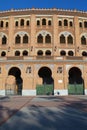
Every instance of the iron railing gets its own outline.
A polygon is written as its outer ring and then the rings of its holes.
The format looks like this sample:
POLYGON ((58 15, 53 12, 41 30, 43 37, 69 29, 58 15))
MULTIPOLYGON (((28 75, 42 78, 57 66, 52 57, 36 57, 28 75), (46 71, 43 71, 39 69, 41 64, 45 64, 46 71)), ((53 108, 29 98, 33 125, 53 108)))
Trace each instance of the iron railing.
POLYGON ((84 93, 84 85, 82 84, 68 84, 68 94, 71 95, 83 95, 84 93))
POLYGON ((36 88, 36 94, 39 95, 53 95, 54 93, 54 86, 52 84, 48 84, 38 85, 37 83, 36 88))

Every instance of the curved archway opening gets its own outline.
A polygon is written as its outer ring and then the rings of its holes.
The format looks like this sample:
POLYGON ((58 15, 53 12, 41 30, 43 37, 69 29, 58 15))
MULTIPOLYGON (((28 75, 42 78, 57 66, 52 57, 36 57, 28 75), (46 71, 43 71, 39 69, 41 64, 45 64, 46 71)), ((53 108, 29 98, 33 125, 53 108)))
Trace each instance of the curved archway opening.
POLYGON ((61 56, 65 56, 66 55, 66 51, 62 50, 60 53, 61 56))
POLYGON ((84 94, 84 81, 82 77, 82 73, 81 70, 77 67, 73 67, 69 70, 68 75, 69 73, 68 81, 69 79, 69 89, 70 93, 75 94, 84 94))
POLYGON ((13 76, 15 77, 15 84, 16 90, 15 88, 16 92, 17 95, 22 95, 23 81, 23 79, 21 77, 21 70, 17 67, 14 67, 10 68, 10 69, 8 73, 8 77, 12 75, 13 76))
POLYGON ((54 93, 54 81, 52 77, 52 72, 50 68, 46 67, 43 67, 39 69, 38 74, 40 78, 41 76, 42 80, 42 85, 38 86, 37 93, 39 95, 53 95, 54 93))
POLYGON ((38 72, 39 77, 41 77, 43 81, 43 84, 53 84, 54 82, 54 81, 52 77, 52 72, 50 68, 46 67, 44 67, 40 68, 40 70, 38 72))
POLYGON ((82 84, 83 83, 82 74, 80 69, 76 67, 72 67, 69 71, 69 83, 72 84, 77 83, 78 84, 82 84))
POLYGON ((42 56, 43 55, 43 51, 41 50, 40 49, 37 53, 38 56, 42 56))
POLYGON ((46 56, 50 56, 51 55, 51 51, 49 50, 48 49, 45 53, 46 56))

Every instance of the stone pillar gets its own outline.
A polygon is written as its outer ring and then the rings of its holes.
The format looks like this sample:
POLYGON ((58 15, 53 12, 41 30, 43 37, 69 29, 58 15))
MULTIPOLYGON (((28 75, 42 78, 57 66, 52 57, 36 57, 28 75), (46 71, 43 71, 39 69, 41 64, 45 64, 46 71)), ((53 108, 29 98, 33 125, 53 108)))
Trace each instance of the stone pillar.
POLYGON ((74 38, 75 50, 75 56, 80 56, 80 42, 79 29, 79 23, 78 25, 79 21, 78 23, 78 17, 76 15, 74 18, 74 31, 75 29, 74 34, 75 32, 74 38))
POLYGON ((83 70, 82 76, 84 84, 84 94, 87 95, 87 64, 85 64, 83 70))
POLYGON ((54 56, 58 55, 57 49, 58 47, 58 20, 57 15, 53 15, 53 38, 52 36, 53 40, 52 43, 53 41, 52 45, 53 43, 53 54, 54 56))
POLYGON ((13 53, 12 48, 12 47, 14 43, 14 17, 12 16, 10 16, 9 21, 9 30, 8 39, 8 43, 7 56, 12 56, 13 55, 12 51, 13 53))
POLYGON ((34 52, 36 41, 35 36, 36 38, 36 19, 34 14, 32 14, 31 17, 31 23, 30 21, 31 26, 30 24, 31 28, 30 41, 30 55, 33 56, 35 51, 34 52))

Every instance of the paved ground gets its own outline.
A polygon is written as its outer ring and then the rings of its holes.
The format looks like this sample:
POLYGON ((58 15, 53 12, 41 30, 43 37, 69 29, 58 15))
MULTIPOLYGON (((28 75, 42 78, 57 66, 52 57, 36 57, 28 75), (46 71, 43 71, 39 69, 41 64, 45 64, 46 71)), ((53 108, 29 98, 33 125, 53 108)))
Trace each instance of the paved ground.
POLYGON ((26 97, 17 96, 13 97, 0 97, 0 130, 87 130, 87 96, 46 96, 30 97, 26 97))

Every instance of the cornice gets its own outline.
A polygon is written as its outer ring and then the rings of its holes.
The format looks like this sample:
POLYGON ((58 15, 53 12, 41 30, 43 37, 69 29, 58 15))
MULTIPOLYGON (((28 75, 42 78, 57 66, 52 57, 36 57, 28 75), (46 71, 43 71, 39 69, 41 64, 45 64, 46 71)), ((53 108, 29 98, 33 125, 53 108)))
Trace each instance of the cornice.
POLYGON ((30 8, 26 9, 13 9, 4 11, 0 11, 0 17, 1 17, 5 16, 3 17, 9 16, 24 15, 29 15, 33 14, 37 15, 35 14, 40 15, 38 14, 43 15, 55 15, 53 14, 60 15, 65 15, 74 16, 83 17, 87 17, 87 11, 82 11, 74 9, 75 10, 64 9, 50 8, 30 8))

